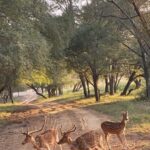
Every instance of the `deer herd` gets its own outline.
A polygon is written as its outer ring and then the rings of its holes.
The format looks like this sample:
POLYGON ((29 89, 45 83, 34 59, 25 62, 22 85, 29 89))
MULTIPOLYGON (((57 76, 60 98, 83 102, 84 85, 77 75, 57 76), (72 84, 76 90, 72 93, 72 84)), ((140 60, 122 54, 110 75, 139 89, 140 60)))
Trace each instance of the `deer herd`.
POLYGON ((85 133, 79 136, 74 140, 73 141, 70 134, 76 131, 76 127, 74 124, 72 128, 64 132, 63 130, 62 132, 62 125, 60 128, 59 132, 58 131, 58 129, 54 128, 52 128, 48 130, 44 130, 46 122, 46 118, 45 116, 44 123, 41 128, 37 130, 31 131, 27 128, 27 132, 24 132, 22 133, 25 137, 24 141, 22 143, 23 145, 29 143, 31 143, 34 149, 38 150, 42 150, 44 148, 48 150, 55 150, 56 146, 59 146, 59 149, 62 150, 62 146, 61 145, 67 143, 70 148, 70 150, 100 150, 111 149, 110 145, 108 143, 108 135, 111 134, 116 134, 121 143, 124 149, 128 149, 127 142, 126 143, 125 133, 126 123, 128 119, 128 112, 124 112, 123 114, 122 112, 122 119, 120 122, 116 122, 106 121, 101 123, 101 128, 103 132, 102 132, 99 130, 92 130, 85 133), (61 138, 59 140, 58 136, 58 132, 61 134, 61 138), (103 140, 104 140, 107 146, 107 147, 104 146, 104 144, 103 140), (36 134, 36 135, 33 134, 37 133, 36 134))

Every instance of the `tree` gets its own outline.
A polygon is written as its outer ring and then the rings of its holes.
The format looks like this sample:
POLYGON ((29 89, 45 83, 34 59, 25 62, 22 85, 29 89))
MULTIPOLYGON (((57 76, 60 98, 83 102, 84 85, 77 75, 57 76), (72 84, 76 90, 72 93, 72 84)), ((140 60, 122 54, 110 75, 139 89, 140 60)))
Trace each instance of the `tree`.
POLYGON ((107 57, 107 52, 109 51, 110 47, 115 47, 115 43, 117 36, 111 35, 110 34, 110 30, 113 35, 113 29, 110 22, 105 22, 101 21, 91 25, 87 25, 85 24, 81 25, 81 27, 77 29, 76 33, 70 42, 69 48, 66 51, 67 59, 72 66, 73 68, 80 69, 81 73, 82 72, 81 68, 85 69, 83 70, 90 69, 90 73, 92 77, 95 95, 96 101, 99 101, 100 96, 100 92, 98 86, 98 82, 99 76, 103 73, 106 68, 105 67, 107 64, 106 55, 107 57), (106 42, 110 43, 109 44, 108 43, 106 47, 106 42))
POLYGON ((130 47, 128 48, 131 50, 139 56, 141 56, 140 57, 142 61, 142 66, 144 71, 144 75, 146 83, 146 95, 149 99, 150 95, 150 72, 149 67, 150 61, 149 63, 150 58, 149 55, 150 47, 149 38, 150 40, 149 23, 149 16, 150 18, 149 12, 147 6, 149 6, 145 3, 149 3, 148 1, 144 0, 143 1, 135 0, 122 1, 108 0, 110 1, 106 2, 112 6, 109 6, 115 8, 116 11, 114 11, 113 15, 107 14, 107 17, 112 17, 118 19, 136 40, 138 45, 139 45, 139 51, 134 50, 134 48, 130 47), (120 4, 121 2, 122 4, 122 5, 120 4))
POLYGON ((28 2, 16 0, 14 1, 7 1, 1 0, 0 3, 0 39, 1 43, 0 47, 1 63, 0 61, 1 70, 5 70, 2 73, 0 78, 2 87, 1 89, 10 91, 9 92, 10 97, 12 100, 12 92, 13 87, 17 86, 17 84, 19 85, 20 78, 22 78, 25 76, 29 76, 29 75, 33 69, 34 68, 38 69, 39 68, 43 65, 45 64, 48 47, 47 42, 43 36, 40 33, 35 26, 35 22, 37 21, 39 16, 37 14, 44 12, 46 12, 45 6, 46 6, 44 2, 40 1, 39 1, 35 3, 32 1, 28 1, 28 2), (7 82, 2 82, 5 81, 7 82))

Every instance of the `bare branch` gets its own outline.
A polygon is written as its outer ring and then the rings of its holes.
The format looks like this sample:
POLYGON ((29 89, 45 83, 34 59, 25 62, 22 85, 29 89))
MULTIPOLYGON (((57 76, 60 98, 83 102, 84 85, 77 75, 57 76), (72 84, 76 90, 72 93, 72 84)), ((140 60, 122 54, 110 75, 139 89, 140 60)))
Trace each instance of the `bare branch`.
POLYGON ((121 44, 130 50, 137 55, 141 57, 143 56, 140 54, 135 50, 130 47, 124 43, 121 43, 121 44))
POLYGON ((45 96, 41 93, 39 93, 35 86, 32 84, 26 84, 26 85, 35 91, 37 95, 41 96, 46 99, 48 97, 45 96))
MULTIPOLYGON (((108 18, 116 18, 124 20, 128 20, 130 18, 124 17, 113 15, 101 15, 101 17, 108 18)), ((138 17, 137 15, 133 16, 130 16, 131 19, 138 17)))

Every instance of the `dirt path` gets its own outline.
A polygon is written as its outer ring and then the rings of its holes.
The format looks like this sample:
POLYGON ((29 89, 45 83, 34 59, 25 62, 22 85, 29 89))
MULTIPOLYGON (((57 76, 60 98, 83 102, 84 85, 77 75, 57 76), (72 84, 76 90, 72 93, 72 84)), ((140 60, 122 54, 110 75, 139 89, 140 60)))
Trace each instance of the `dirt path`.
POLYGON ((18 93, 18 92, 13 93, 14 98, 17 100, 22 101, 23 104, 28 104, 33 101, 37 99, 38 97, 39 96, 35 93, 36 92, 31 89, 27 89, 29 90, 23 91, 18 93))
MULTIPOLYGON (((0 130, 1 135, 0 138, 0 150, 33 150, 33 149, 30 143, 24 146, 20 145, 24 138, 24 136, 20 134, 21 132, 26 130, 26 123, 24 118, 27 118, 29 122, 29 127, 32 131, 32 129, 40 127, 43 121, 43 119, 42 115, 45 114, 52 113, 48 118, 47 128, 53 127, 54 126, 58 128, 59 128, 62 123, 63 129, 64 131, 70 127, 72 127, 72 124, 75 124, 77 128, 76 132, 72 134, 72 138, 74 138, 90 130, 97 129, 101 132, 100 129, 100 123, 105 120, 107 120, 110 118, 107 116, 91 110, 83 108, 76 108, 78 107, 76 104, 72 103, 65 104, 51 103, 43 103, 45 104, 37 105, 29 105, 30 109, 24 112, 17 112, 13 114, 12 114, 11 118, 14 122, 14 123, 0 130), (13 133, 11 132, 15 132, 15 134, 13 133)), ((112 146, 112 150, 122 150, 122 149, 119 142, 118 141, 114 136, 110 141, 112 146)), ((63 150, 69 150, 69 149, 67 145, 63 145, 63 150)), ((129 145, 132 145, 136 142, 130 139, 129 145)), ((141 146, 140 148, 134 148, 134 150, 142 150, 141 146)), ((56 150, 59 150, 58 146, 56 150)))

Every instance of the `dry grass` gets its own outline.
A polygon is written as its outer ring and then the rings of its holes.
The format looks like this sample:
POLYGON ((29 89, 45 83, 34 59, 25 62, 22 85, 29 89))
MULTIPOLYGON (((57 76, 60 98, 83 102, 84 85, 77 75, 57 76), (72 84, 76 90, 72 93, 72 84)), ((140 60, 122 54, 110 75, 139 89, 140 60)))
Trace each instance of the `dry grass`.
POLYGON ((9 103, 7 104, 0 104, 0 127, 9 123, 10 120, 9 119, 13 113, 18 112, 22 112, 26 111, 30 109, 33 109, 32 104, 31 106, 29 105, 21 105, 20 103, 16 104, 13 104, 9 103))

